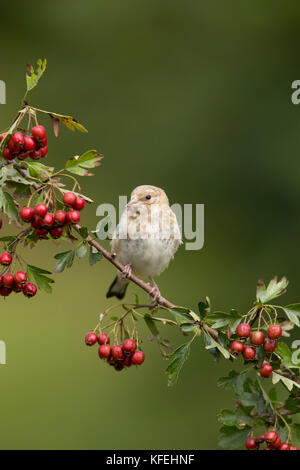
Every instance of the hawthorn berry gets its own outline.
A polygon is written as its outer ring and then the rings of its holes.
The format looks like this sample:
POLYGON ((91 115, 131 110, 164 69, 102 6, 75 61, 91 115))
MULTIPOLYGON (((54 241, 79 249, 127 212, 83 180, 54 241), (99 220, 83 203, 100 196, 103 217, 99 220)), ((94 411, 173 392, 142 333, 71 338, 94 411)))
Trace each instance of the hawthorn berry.
POLYGON ((263 346, 264 351, 269 352, 273 352, 276 348, 276 341, 267 337, 268 338, 265 338, 263 346))
POLYGON ((264 442, 265 440, 265 436, 264 434, 260 434, 256 439, 256 442, 260 444, 264 442))
POLYGON ((42 158, 43 158, 47 155, 48 151, 48 147, 46 146, 45 146, 40 149, 41 157, 42 158))
POLYGON ((75 202, 74 209, 78 210, 78 211, 82 210, 85 206, 85 202, 84 198, 80 197, 77 197, 75 202))
POLYGON ((33 160, 40 160, 38 159, 42 158, 42 153, 41 149, 39 149, 32 151, 30 154, 30 155, 33 160))
POLYGON ((55 227, 51 229, 50 232, 51 237, 55 239, 59 239, 63 234, 63 228, 61 227, 55 227))
POLYGON ((85 339, 85 344, 89 346, 91 346, 97 343, 98 339, 98 338, 97 334, 93 332, 90 332, 86 334, 85 339))
POLYGON ((17 284, 22 284, 26 283, 27 279, 27 276, 25 272, 23 271, 17 271, 14 275, 14 282, 17 284))
POLYGON ((7 273, 3 275, 3 285, 6 287, 11 288, 14 282, 14 277, 12 273, 7 273))
POLYGON ((278 435, 274 443, 269 445, 271 446, 270 447, 273 449, 278 449, 281 444, 281 440, 279 436, 278 435))
POLYGON ((244 359, 248 361, 249 360, 253 360, 255 357, 256 353, 254 348, 250 346, 246 346, 244 349, 243 354, 244 359))
POLYGON ((139 350, 137 351, 135 351, 131 358, 131 363, 134 365, 140 365, 144 362, 145 358, 144 352, 139 350))
POLYGON ((256 442, 255 438, 248 438, 245 442, 245 446, 247 450, 256 450, 260 447, 259 446, 256 442))
POLYGON ((276 439, 279 437, 276 431, 272 430, 270 431, 268 431, 265 435, 265 439, 268 444, 272 444, 275 443, 276 439))
POLYGON ((282 334, 282 329, 280 325, 271 325, 268 327, 267 334, 270 339, 278 339, 282 334))
POLYGON ((59 225, 64 225, 66 221, 67 217, 67 215, 63 210, 59 210, 54 213, 54 221, 59 225))
POLYGON ((12 137, 9 139, 7 144, 8 148, 12 154, 17 153, 19 150, 19 146, 17 146, 14 142, 12 137))
POLYGON ((39 217, 40 216, 34 215, 31 222, 31 227, 37 229, 41 227, 41 218, 39 217))
POLYGON ((20 212, 20 216, 24 222, 30 222, 32 219, 34 214, 34 210, 30 207, 23 207, 20 212))
POLYGON ((14 282, 12 289, 15 293, 18 293, 22 291, 23 290, 23 286, 24 285, 20 284, 14 282))
POLYGON ((290 450, 290 446, 285 442, 284 442, 279 446, 278 450, 290 450))
POLYGON ((37 288, 35 284, 33 283, 26 283, 23 288, 23 294, 27 297, 29 298, 35 296, 37 291, 37 288))
POLYGON ((3 158, 7 160, 11 160, 14 159, 14 155, 13 154, 8 147, 5 147, 2 153, 3 154, 3 158))
POLYGON ((245 338, 249 337, 251 330, 251 326, 246 323, 242 323, 238 325, 236 330, 237 334, 240 338, 245 338))
POLYGON ((123 350, 121 345, 116 345, 112 347, 111 350, 112 357, 117 361, 122 361, 124 358, 123 350))
POLYGON ((40 225, 43 227, 51 227, 53 225, 54 221, 54 214, 48 212, 45 216, 41 221, 40 225))
POLYGON ((107 344, 111 343, 110 342, 110 339, 108 335, 105 333, 103 333, 99 335, 98 341, 100 345, 107 344))
POLYGON ((99 346, 98 351, 99 357, 102 359, 109 359, 111 355, 111 348, 109 344, 104 344, 99 346))
POLYGON ((12 291, 12 289, 4 286, 0 288, 0 296, 4 296, 5 297, 9 295, 10 295, 10 294, 12 291))
POLYGON ((36 126, 31 129, 31 133, 34 139, 39 141, 46 137, 46 131, 44 127, 45 126, 39 125, 37 126, 36 126))
POLYGON ((271 365, 266 362, 264 362, 260 370, 260 373, 261 377, 265 378, 269 378, 272 373, 273 369, 271 365))
POLYGON ((122 347, 123 351, 125 355, 132 355, 135 351, 137 347, 137 346, 134 340, 130 339, 127 339, 123 342, 122 347))
POLYGON ((73 192, 68 192, 64 194, 63 199, 64 204, 70 207, 72 207, 74 208, 76 203, 77 197, 73 192))
POLYGON ((36 144, 33 138, 29 136, 25 136, 27 137, 24 137, 24 150, 29 151, 34 151, 36 148, 36 144))
POLYGON ((19 148, 23 147, 24 143, 24 136, 21 132, 17 132, 13 134, 12 138, 11 138, 13 143, 15 146, 15 147, 19 149, 19 148))
POLYGON ((0 136, 0 142, 2 142, 5 138, 7 134, 6 133, 2 133, 0 136))
POLYGON ((131 357, 130 356, 126 356, 124 360, 122 361, 122 365, 125 367, 130 367, 132 363, 131 361, 131 357))
POLYGON ((48 233, 48 229, 46 228, 37 228, 35 231, 36 236, 39 238, 43 238, 47 237, 48 233))
POLYGON ((116 371, 120 371, 123 370, 124 366, 123 366, 122 362, 117 362, 114 366, 114 367, 116 371))
POLYGON ((244 349, 244 346, 242 342, 240 341, 233 341, 232 345, 231 346, 231 351, 238 354, 242 353, 244 349))
POLYGON ((12 260, 12 255, 11 257, 10 253, 5 252, 0 255, 0 264, 3 265, 7 266, 11 264, 12 260))
POLYGON ((263 344, 264 340, 265 337, 263 332, 259 331, 252 331, 250 335, 250 340, 253 345, 258 345, 256 346, 263 344))
POLYGON ((42 203, 40 203, 35 206, 34 211, 35 215, 40 216, 38 217, 44 218, 48 211, 48 209, 46 205, 42 203))
POLYGON ((3 284, 3 275, 0 274, 0 286, 4 285, 3 284))
POLYGON ((30 156, 31 152, 29 151, 25 151, 27 152, 22 152, 17 155, 17 158, 22 161, 26 159, 26 158, 30 156))
POLYGON ((78 223, 80 220, 80 212, 76 210, 72 210, 67 213, 67 220, 71 223, 78 223))

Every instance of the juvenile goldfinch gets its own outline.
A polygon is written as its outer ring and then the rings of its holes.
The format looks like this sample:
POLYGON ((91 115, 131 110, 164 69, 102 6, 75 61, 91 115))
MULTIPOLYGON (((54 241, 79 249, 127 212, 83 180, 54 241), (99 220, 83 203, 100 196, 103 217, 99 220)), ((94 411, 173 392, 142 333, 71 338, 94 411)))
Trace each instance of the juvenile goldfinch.
POLYGON ((181 234, 175 214, 170 208, 168 199, 164 191, 158 187, 146 185, 136 187, 131 194, 131 198, 112 237, 112 252, 121 263, 125 265, 124 271, 116 276, 107 293, 107 297, 115 296, 120 299, 124 298, 129 281, 128 277, 133 273, 139 276, 148 276, 153 286, 154 301, 159 301, 160 290, 152 277, 162 273, 167 267, 181 243, 181 234))

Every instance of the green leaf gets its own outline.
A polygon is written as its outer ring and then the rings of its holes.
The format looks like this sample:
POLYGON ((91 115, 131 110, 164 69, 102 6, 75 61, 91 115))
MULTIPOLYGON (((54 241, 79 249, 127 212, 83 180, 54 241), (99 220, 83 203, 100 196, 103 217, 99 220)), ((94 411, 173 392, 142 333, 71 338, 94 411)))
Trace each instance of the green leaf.
POLYGON ((277 277, 274 277, 269 283, 267 287, 265 285, 262 281, 258 283, 257 290, 257 301, 262 303, 264 304, 275 298, 280 296, 284 294, 288 285, 288 281, 284 276, 279 282, 277 277))
POLYGON ((148 313, 147 312, 144 316, 144 319, 147 326, 154 337, 158 337, 159 336, 159 332, 150 314, 148 313))
POLYGON ((76 129, 81 132, 87 133, 88 131, 84 126, 77 121, 74 117, 66 115, 62 115, 55 113, 46 111, 42 111, 49 115, 53 122, 54 121, 59 121, 63 123, 69 130, 74 131, 76 129))
POLYGON ((189 358, 191 343, 192 340, 180 346, 169 355, 170 362, 166 370, 168 377, 168 386, 174 385, 177 381, 181 370, 185 362, 189 358))
POLYGON ((91 150, 86 152, 80 156, 76 156, 68 160, 65 166, 65 169, 74 174, 81 176, 89 176, 94 175, 88 169, 94 168, 100 165, 100 162, 104 156, 100 154, 95 150, 91 150))
POLYGON ((198 304, 198 308, 201 320, 202 319, 206 316, 206 315, 210 313, 210 300, 207 296, 205 301, 200 301, 198 304))
POLYGON ((37 287, 47 292, 47 293, 51 293, 52 292, 51 283, 54 283, 54 280, 45 275, 48 274, 53 274, 50 272, 35 266, 31 265, 27 265, 27 276, 29 281, 34 283, 38 286, 37 287))
POLYGON ((292 434, 292 439, 293 445, 300 447, 300 424, 296 423, 293 423, 290 425, 292 434))
POLYGON ((247 438, 249 432, 251 428, 247 426, 243 429, 238 429, 234 426, 230 427, 231 426, 223 426, 220 430, 220 436, 218 442, 219 446, 223 448, 237 449, 242 446, 247 438))
POLYGON ((247 424, 251 425, 253 420, 253 418, 246 413, 240 406, 236 411, 227 410, 227 409, 222 410, 218 416, 218 421, 227 426, 235 426, 239 428, 240 429, 244 428, 247 424))
POLYGON ((295 385, 298 388, 300 388, 300 385, 296 382, 273 371, 272 376, 272 383, 275 384, 281 381, 288 390, 291 391, 295 385))
POLYGON ((64 271, 65 268, 69 268, 72 266, 75 256, 75 250, 70 250, 70 251, 59 253, 55 255, 55 259, 59 260, 57 264, 55 265, 54 270, 56 273, 60 273, 64 271))
POLYGON ((276 348, 275 352, 282 360, 282 364, 287 367, 291 368, 295 368, 299 369, 299 363, 298 365, 293 362, 292 357, 293 353, 290 349, 287 344, 282 342, 278 342, 276 346, 276 348))
POLYGON ((298 397, 290 397, 285 401, 284 406, 285 408, 290 411, 294 413, 299 413, 300 411, 300 398, 298 397))
POLYGON ((0 207, 3 211, 10 219, 14 220, 18 220, 19 218, 18 211, 15 203, 11 195, 7 192, 0 189, 0 207))
POLYGON ((53 175, 54 169, 53 167, 49 167, 39 162, 35 161, 24 161, 25 166, 26 165, 29 175, 35 178, 38 178, 42 180, 50 178, 53 175))
POLYGON ((189 310, 188 308, 180 307, 175 307, 177 308, 173 308, 169 309, 170 312, 174 317, 178 325, 179 326, 184 323, 189 323, 193 324, 194 322, 190 315, 189 314, 189 310))
POLYGON ((292 304, 284 307, 280 306, 279 306, 285 313, 289 320, 299 327, 300 325, 299 314, 300 316, 300 304, 292 304))
POLYGON ((231 353, 225 348, 211 337, 208 333, 204 331, 204 334, 208 341, 208 337, 210 340, 210 342, 207 341, 208 344, 205 347, 206 349, 217 348, 224 357, 226 359, 230 359, 228 358, 232 357, 231 353))
POLYGON ((97 251, 94 252, 92 246, 90 246, 89 259, 89 263, 91 266, 95 264, 99 261, 101 261, 103 257, 101 253, 97 251))
POLYGON ((82 237, 83 239, 84 237, 84 239, 88 237, 89 231, 88 233, 88 228, 86 227, 81 227, 79 231, 82 237))
POLYGON ((231 370, 228 375, 229 376, 219 378, 218 382, 218 386, 223 388, 227 390, 231 390, 235 393, 239 395, 243 393, 245 390, 246 383, 249 381, 249 378, 246 370, 239 373, 234 370, 231 370))
POLYGON ((47 61, 46 59, 42 60, 38 58, 36 70, 35 71, 34 67, 29 64, 27 66, 26 80, 27 88, 27 92, 28 92, 33 89, 37 85, 39 81, 46 69, 47 61))
POLYGON ((87 248, 86 244, 82 244, 76 251, 76 254, 79 259, 81 259, 85 257, 87 253, 87 248))

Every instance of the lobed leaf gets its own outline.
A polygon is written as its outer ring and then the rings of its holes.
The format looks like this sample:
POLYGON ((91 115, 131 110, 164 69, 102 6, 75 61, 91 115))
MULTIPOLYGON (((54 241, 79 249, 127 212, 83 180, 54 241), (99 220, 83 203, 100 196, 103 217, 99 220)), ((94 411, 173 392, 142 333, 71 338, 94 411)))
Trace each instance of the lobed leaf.
POLYGON ((54 283, 54 280, 45 275, 49 274, 53 274, 50 272, 35 266, 31 265, 27 265, 27 276, 29 281, 34 283, 38 286, 37 287, 47 292, 47 293, 51 293, 52 292, 51 283, 54 283))
POLYGON ((75 256, 75 250, 70 250, 70 251, 59 253, 55 255, 55 259, 59 260, 57 264, 56 264, 54 268, 54 272, 59 273, 63 272, 65 268, 70 268, 73 264, 73 263, 75 256))
POLYGON ((180 346, 169 355, 170 362, 166 370, 168 377, 168 386, 174 385, 178 380, 179 375, 183 366, 185 362, 188 358, 190 353, 190 349, 192 340, 180 346))
POLYGON ((46 59, 42 60, 43 59, 38 59, 37 64, 36 71, 33 66, 29 64, 27 64, 26 82, 27 86, 27 92, 31 91, 34 87, 36 87, 39 81, 46 69, 47 61, 46 59))

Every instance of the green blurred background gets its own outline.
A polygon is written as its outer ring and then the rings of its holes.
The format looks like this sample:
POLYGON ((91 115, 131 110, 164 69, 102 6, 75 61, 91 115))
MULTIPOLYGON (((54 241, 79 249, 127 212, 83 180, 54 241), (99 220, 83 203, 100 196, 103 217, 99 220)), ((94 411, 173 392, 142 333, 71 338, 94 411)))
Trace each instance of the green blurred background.
MULTIPOLYGON (((47 73, 30 97, 31 104, 60 113, 75 115, 89 130, 89 134, 72 133, 62 128, 59 139, 50 136, 48 164, 62 167, 66 158, 94 147, 105 154, 105 159, 93 178, 82 180, 83 190, 98 203, 107 202, 117 204, 119 194, 128 194, 140 183, 164 187, 172 203, 205 203, 205 246, 197 252, 180 249, 175 260, 159 280, 162 293, 176 303, 196 308, 197 302, 208 294, 217 309, 248 309, 254 297, 256 281, 260 276, 267 280, 275 274, 287 276, 292 282, 284 303, 299 300, 300 279, 298 253, 300 224, 299 209, 299 187, 300 108, 291 104, 291 82, 299 77, 299 52, 300 5, 293 1, 263 2, 259 0, 243 2, 155 0, 100 0, 8 2, 1 1, 1 47, 0 78, 7 83, 7 105, 0 105, 0 128, 5 128, 17 109, 24 90, 24 66, 40 57, 48 58, 47 73)), ((116 373, 99 361, 96 349, 84 347, 84 334, 96 324, 99 313, 114 301, 105 299, 106 290, 114 275, 114 268, 106 261, 89 268, 87 260, 77 261, 73 269, 55 277, 56 282, 53 295, 41 293, 30 301, 16 295, 1 303, 0 336, 7 344, 7 366, 0 366, 0 449, 150 449, 211 449, 217 446, 217 410, 234 405, 232 395, 216 387, 217 379, 232 367, 224 362, 216 367, 200 342, 194 343, 191 356, 176 387, 167 389, 164 363, 155 344, 145 342, 146 361, 143 368, 116 373)), ((55 247, 41 241, 41 246, 25 254, 28 262, 53 270, 55 253, 67 249, 65 244, 55 247)), ((90 206, 82 218, 92 227, 96 225, 95 206, 90 206)), ((184 340, 176 332, 165 330, 165 334, 177 345, 184 340)), ((130 286, 128 299, 139 289, 130 286)))

